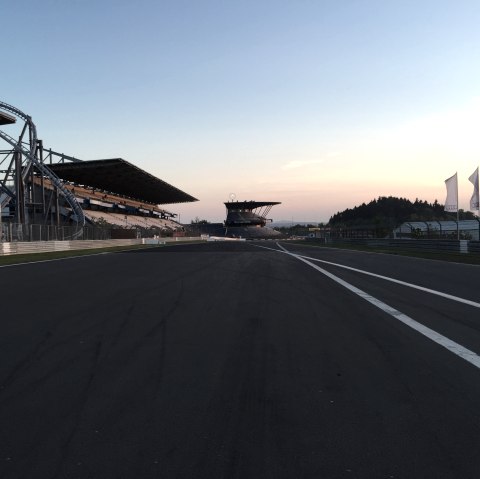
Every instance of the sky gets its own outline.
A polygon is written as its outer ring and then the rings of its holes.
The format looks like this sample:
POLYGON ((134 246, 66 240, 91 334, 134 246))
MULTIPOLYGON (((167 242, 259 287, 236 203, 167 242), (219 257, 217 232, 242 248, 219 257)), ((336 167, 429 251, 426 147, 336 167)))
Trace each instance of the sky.
POLYGON ((45 147, 85 160, 121 157, 199 199, 196 203, 165 206, 185 223, 197 218, 221 222, 225 217, 224 203, 234 193, 238 200, 281 201, 269 214, 274 220, 325 222, 335 213, 385 195, 444 202, 446 194, 444 181, 458 171, 460 208, 468 209, 473 188, 468 179, 480 162, 480 5, 479 0, 291 0, 170 0, 15 0, 0 0, 2 32, 0 99, 31 115, 45 147))

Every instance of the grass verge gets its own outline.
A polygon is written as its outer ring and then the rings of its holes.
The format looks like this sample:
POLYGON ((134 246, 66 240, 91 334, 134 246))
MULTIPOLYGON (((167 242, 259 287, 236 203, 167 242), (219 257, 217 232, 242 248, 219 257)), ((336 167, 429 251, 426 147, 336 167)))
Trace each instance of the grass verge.
POLYGON ((145 245, 134 245, 109 247, 90 249, 49 252, 32 253, 24 254, 0 255, 0 266, 6 265, 26 263, 36 262, 57 259, 92 255, 102 253, 107 253, 129 251, 143 249, 161 248, 175 245, 197 243, 199 241, 183 241, 181 242, 168 242, 164 244, 156 245, 147 244, 145 245))
POLYGON ((309 243, 302 241, 292 241, 292 243, 315 248, 329 248, 351 250, 367 252, 371 252, 394 255, 406 256, 426 259, 478 265, 480 264, 480 254, 476 253, 456 253, 445 251, 441 251, 435 252, 431 251, 407 250, 381 248, 362 245, 336 244, 309 243))

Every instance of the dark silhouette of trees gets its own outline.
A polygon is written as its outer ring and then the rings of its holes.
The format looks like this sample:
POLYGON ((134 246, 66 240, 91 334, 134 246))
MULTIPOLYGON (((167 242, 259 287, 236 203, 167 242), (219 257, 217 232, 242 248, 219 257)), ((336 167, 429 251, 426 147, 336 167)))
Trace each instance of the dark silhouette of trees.
POLYGON ((200 219, 198 216, 191 220, 191 224, 194 225, 203 225, 210 224, 210 222, 204 219, 200 219))
MULTIPOLYGON (((456 213, 448 213, 444 211, 444 205, 440 204, 436 199, 432 204, 418 199, 413 202, 405 198, 390 197, 380 197, 371 201, 367 204, 363 203, 359 206, 336 213, 329 219, 329 225, 335 227, 360 228, 391 230, 397 227, 401 224, 407 221, 435 221, 456 220, 456 213)), ((460 210, 459 215, 460 219, 474 219, 475 217, 472 212, 460 210)))

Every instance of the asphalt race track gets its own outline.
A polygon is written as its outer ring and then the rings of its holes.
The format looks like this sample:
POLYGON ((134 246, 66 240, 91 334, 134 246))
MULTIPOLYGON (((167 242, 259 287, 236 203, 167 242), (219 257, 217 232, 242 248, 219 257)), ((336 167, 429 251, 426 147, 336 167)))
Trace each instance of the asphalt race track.
POLYGON ((386 255, 263 242, 253 243, 216 243, 184 245, 0 268, 0 479, 237 478, 241 479, 352 478, 480 478, 480 319, 480 267, 386 255), (404 285, 339 266, 343 265, 401 281, 404 285), (425 334, 402 321, 405 317, 426 330, 425 334), (307 259, 285 253, 282 247, 307 259))

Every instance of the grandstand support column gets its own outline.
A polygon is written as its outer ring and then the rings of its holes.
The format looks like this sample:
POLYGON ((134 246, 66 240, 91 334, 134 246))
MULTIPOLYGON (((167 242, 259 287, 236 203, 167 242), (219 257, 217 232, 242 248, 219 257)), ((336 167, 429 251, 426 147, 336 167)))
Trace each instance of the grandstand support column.
MULTIPOLYGON (((46 204, 45 189, 44 176, 40 175, 41 200, 42 202, 42 217, 45 218, 46 216, 46 204)), ((43 140, 38 140, 37 145, 37 150, 39 159, 42 166, 44 165, 44 157, 43 144, 43 140)))
POLYGON ((16 223, 24 223, 25 217, 25 209, 24 186, 22 176, 22 155, 19 151, 14 152, 15 158, 15 180, 16 198, 15 219, 16 223))
MULTIPOLYGON (((14 151, 15 161, 15 174, 16 196, 16 207, 15 214, 16 222, 23 224, 26 219, 25 208, 26 210, 25 197, 25 183, 23 173, 24 172, 22 152, 18 150, 14 151)), ((18 140, 18 145, 21 146, 27 129, 29 138, 31 138, 32 134, 31 127, 30 129, 28 123, 25 122, 18 140)))
POLYGON ((34 179, 35 177, 33 168, 31 168, 29 176, 30 176, 28 183, 29 190, 28 191, 28 198, 30 209, 30 219, 29 217, 30 228, 31 230, 31 224, 36 222, 36 197, 37 197, 35 189, 34 179))
POLYGON ((59 194, 58 189, 59 188, 55 187, 55 200, 54 198, 55 204, 55 222, 56 226, 60 226, 60 221, 59 202, 59 194))

